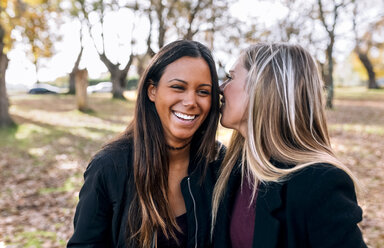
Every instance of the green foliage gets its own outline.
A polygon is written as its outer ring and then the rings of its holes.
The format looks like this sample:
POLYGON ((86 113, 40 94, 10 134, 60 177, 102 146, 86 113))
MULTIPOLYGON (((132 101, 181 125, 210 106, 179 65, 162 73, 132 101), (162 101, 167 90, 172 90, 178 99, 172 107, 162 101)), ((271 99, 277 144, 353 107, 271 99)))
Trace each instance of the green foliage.
POLYGON ((0 128, 0 138, 1 136, 0 143, 0 147, 2 146, 9 145, 13 145, 13 143, 12 143, 15 139, 16 133, 18 132, 19 128, 20 127, 15 125, 10 127, 0 128))
POLYGON ((133 78, 129 78, 127 81, 126 88, 128 90, 136 90, 138 85, 139 79, 140 78, 134 77, 133 78))
POLYGON ((89 79, 89 85, 95 85, 101 82, 103 82, 110 81, 110 77, 104 77, 106 78, 93 79, 89 79))
POLYGON ((30 51, 33 57, 33 63, 39 57, 50 57, 52 54, 52 50, 53 44, 51 39, 54 35, 49 31, 48 20, 50 17, 50 13, 56 10, 57 2, 53 0, 50 1, 46 0, 29 0, 19 1, 3 0, 1 5, 0 12, 0 25, 4 28, 5 34, 3 41, 5 45, 4 53, 7 53, 12 47, 15 39, 10 35, 14 30, 18 31, 26 40, 30 47, 30 51))
POLYGON ((69 77, 69 75, 64 75, 66 76, 59 77, 54 80, 51 84, 59 87, 68 87, 69 77))

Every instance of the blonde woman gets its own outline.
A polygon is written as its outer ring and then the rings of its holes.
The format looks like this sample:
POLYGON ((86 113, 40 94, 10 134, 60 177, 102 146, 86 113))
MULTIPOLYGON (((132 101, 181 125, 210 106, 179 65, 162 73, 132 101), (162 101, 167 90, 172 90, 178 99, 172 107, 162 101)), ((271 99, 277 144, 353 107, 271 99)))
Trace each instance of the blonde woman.
POLYGON ((360 248, 365 246, 361 232, 356 224, 362 220, 362 211, 357 203, 355 191, 356 180, 350 170, 337 159, 332 150, 328 134, 322 99, 322 85, 315 62, 308 52, 299 46, 284 44, 256 44, 243 51, 221 87, 223 96, 221 125, 235 130, 213 193, 213 205, 211 239, 214 247, 256 247, 260 248, 285 247, 293 248, 308 247, 360 248))

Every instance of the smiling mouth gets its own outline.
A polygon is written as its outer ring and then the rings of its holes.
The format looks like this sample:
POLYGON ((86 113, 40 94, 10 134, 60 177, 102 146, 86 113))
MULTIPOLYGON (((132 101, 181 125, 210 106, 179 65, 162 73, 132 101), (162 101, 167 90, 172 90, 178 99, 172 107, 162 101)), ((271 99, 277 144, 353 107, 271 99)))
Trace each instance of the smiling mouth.
POLYGON ((173 114, 178 118, 185 121, 191 121, 195 120, 198 115, 189 115, 178 112, 173 111, 173 114))

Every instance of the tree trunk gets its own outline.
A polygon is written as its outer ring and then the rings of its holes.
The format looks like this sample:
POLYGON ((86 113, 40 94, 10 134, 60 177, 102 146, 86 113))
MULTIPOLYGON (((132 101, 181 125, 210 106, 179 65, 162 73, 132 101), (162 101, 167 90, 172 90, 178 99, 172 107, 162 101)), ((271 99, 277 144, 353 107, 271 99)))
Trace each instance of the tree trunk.
POLYGON ((77 107, 79 111, 86 112, 90 110, 87 104, 87 95, 88 77, 88 73, 86 69, 82 70, 77 70, 75 74, 75 81, 76 95, 77 107))
MULTIPOLYGON (((159 48, 162 48, 164 45, 165 39, 165 35, 167 30, 167 26, 165 24, 163 14, 165 7, 162 2, 161 0, 159 1, 155 1, 158 2, 154 5, 156 6, 155 9, 158 21, 159 26, 158 33, 158 44, 159 48)), ((151 29, 150 30, 152 29, 152 20, 150 11, 148 17, 149 15, 151 29)), ((147 43, 147 45, 150 45, 148 42, 147 43)), ((151 0, 152 4, 154 3, 151 0)), ((151 36, 151 34, 148 35, 151 36)), ((170 11, 172 10, 167 10, 170 11)))
POLYGON ((0 128, 3 127, 7 127, 15 125, 9 114, 9 103, 6 90, 5 74, 8 66, 8 57, 3 52, 4 45, 3 40, 5 31, 4 30, 0 24, 0 128))
POLYGON ((145 65, 144 63, 145 59, 145 55, 140 55, 142 56, 136 56, 137 66, 137 72, 140 78, 143 74, 145 69, 145 65))
POLYGON ((128 62, 124 69, 119 69, 120 63, 114 64, 108 59, 104 53, 101 54, 99 54, 101 61, 105 64, 109 71, 111 76, 113 98, 118 99, 125 99, 123 94, 126 84, 126 79, 129 70, 134 58, 134 54, 131 54, 128 62))
POLYGON ((8 59, 6 55, 2 53, 0 55, 0 128, 3 127, 11 126, 15 125, 9 114, 9 103, 6 91, 5 73, 8 65, 8 59))
POLYGON ((146 68, 149 63, 149 62, 154 55, 152 54, 155 54, 147 51, 147 53, 140 55, 135 56, 136 62, 136 67, 137 73, 139 76, 140 77, 142 76, 146 68))
POLYGON ((326 103, 326 108, 332 109, 333 107, 334 88, 333 77, 333 55, 332 57, 333 49, 333 44, 335 44, 331 41, 327 48, 327 61, 328 63, 327 68, 328 66, 327 74, 328 74, 325 81, 326 81, 327 94, 326 103))
POLYGON ((377 89, 379 88, 376 81, 376 77, 375 73, 373 69, 373 66, 369 59, 368 55, 360 51, 358 51, 358 56, 363 65, 367 72, 369 78, 368 83, 368 88, 371 89, 377 89))
POLYGON ((81 49, 76 60, 73 68, 70 74, 69 75, 69 90, 68 94, 75 94, 76 89, 75 84, 75 77, 76 73, 79 69, 79 66, 83 51, 83 47, 81 47, 81 49))
POLYGON ((112 91, 113 97, 113 98, 118 99, 125 99, 123 94, 126 84, 126 79, 127 73, 124 73, 124 71, 118 69, 111 72, 112 91))
POLYGON ((33 63, 35 67, 36 83, 36 84, 40 84, 39 78, 38 75, 39 67, 38 63, 38 59, 36 56, 33 60, 33 63))
POLYGON ((76 72, 79 70, 72 70, 70 74, 69 75, 69 89, 68 94, 75 94, 76 90, 75 85, 75 78, 76 72))
POLYGON ((159 32, 158 41, 159 48, 162 48, 164 45, 166 30, 164 27, 164 24, 162 23, 159 28, 159 32))

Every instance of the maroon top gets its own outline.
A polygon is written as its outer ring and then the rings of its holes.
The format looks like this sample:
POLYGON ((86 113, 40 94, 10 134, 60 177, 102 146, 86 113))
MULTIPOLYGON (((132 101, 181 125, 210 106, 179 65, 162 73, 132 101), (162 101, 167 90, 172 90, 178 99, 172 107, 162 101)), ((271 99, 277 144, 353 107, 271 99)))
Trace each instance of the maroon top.
POLYGON ((234 204, 230 222, 230 234, 231 244, 233 248, 251 248, 253 242, 255 218, 255 212, 257 192, 254 199, 254 200, 250 206, 250 202, 252 197, 252 189, 249 184, 248 180, 243 180, 242 187, 239 187, 234 204))
POLYGON ((177 243, 171 236, 169 240, 166 238, 162 231, 159 232, 157 238, 157 247, 160 248, 174 248, 187 247, 187 233, 188 229, 187 222, 187 215, 185 212, 184 214, 177 217, 176 216, 176 221, 178 225, 181 229, 182 233, 178 232, 176 229, 174 230, 177 238, 179 242, 179 246, 177 243))

